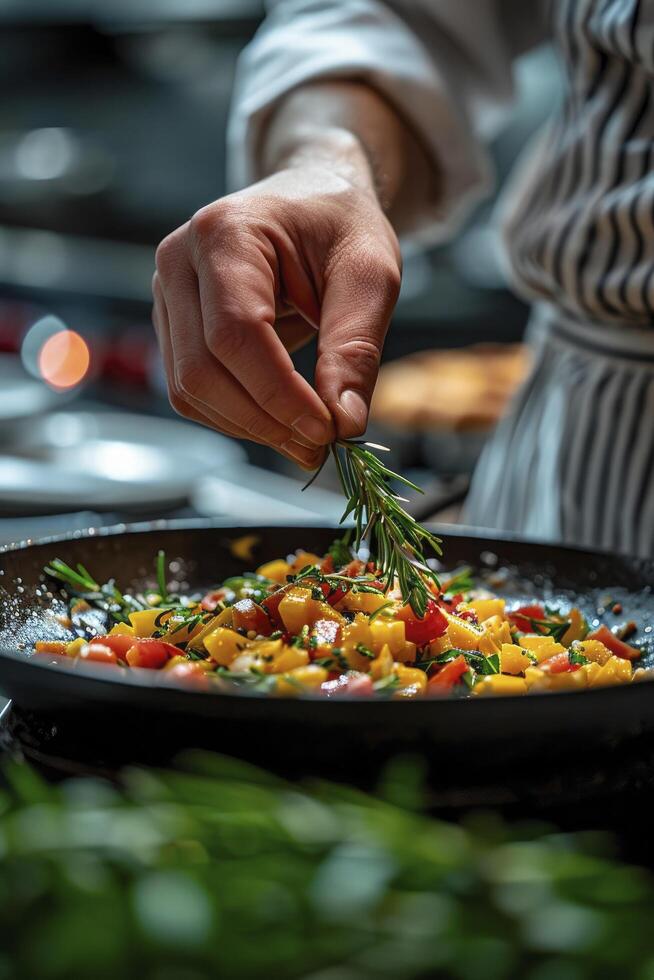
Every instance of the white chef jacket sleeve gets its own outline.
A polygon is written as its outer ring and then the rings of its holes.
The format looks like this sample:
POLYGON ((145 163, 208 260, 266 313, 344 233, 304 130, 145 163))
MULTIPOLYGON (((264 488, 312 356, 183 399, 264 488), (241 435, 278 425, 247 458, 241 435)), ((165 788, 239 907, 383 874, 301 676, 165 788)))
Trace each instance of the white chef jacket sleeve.
POLYGON ((514 58, 546 35, 541 0, 309 0, 269 0, 266 20, 240 58, 228 131, 228 178, 231 188, 248 185, 259 177, 256 162, 261 133, 277 103, 292 89, 312 80, 354 79, 366 82, 380 92, 411 126, 443 177, 432 199, 407 201, 399 231, 422 239, 438 240, 492 184, 491 169, 482 143, 501 123, 513 96, 512 65, 514 58))

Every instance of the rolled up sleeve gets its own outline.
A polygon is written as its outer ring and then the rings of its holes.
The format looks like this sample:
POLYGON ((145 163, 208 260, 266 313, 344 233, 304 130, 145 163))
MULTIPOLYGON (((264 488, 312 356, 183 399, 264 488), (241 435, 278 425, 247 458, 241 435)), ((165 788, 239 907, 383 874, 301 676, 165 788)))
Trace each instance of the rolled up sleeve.
POLYGON ((402 233, 429 239, 440 238, 492 184, 491 168, 483 145, 485 137, 499 124, 512 99, 512 61, 515 54, 538 40, 533 6, 512 0, 321 0, 275 0, 261 29, 240 57, 228 134, 228 172, 232 188, 257 180, 257 154, 261 135, 276 105, 290 90, 310 81, 344 79, 364 81, 385 97, 412 128, 442 178, 430 199, 412 201, 405 211, 402 233), (532 8, 526 24, 525 8, 532 8))

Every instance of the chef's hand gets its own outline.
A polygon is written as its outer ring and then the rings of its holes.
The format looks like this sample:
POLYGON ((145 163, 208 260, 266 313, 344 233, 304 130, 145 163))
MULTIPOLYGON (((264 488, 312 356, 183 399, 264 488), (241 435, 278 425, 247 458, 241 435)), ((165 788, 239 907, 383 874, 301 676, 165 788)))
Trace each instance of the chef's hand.
POLYGON ((318 464, 334 434, 345 438, 364 432, 383 342, 400 285, 400 261, 396 238, 373 193, 350 184, 346 179, 319 167, 288 168, 239 193, 209 204, 159 245, 154 283, 154 320, 164 360, 171 403, 179 413, 232 435, 271 445, 309 469, 318 464), (296 371, 288 351, 319 330, 315 389, 296 371))
MULTIPOLYGON (((373 177, 369 154, 350 130, 335 126, 308 133, 294 129, 294 119, 314 112, 316 92, 298 96, 308 104, 291 104, 288 119, 283 113, 268 145, 271 175, 246 189, 204 207, 159 245, 154 283, 154 321, 164 360, 172 406, 181 414, 231 435, 271 445, 306 468, 317 467, 334 437, 350 438, 364 433, 384 339, 400 287, 400 255, 397 238, 380 202, 384 197, 373 177), (289 353, 318 331, 315 389, 295 370, 289 353)), ((374 133, 390 131, 387 106, 369 102, 377 97, 355 86, 354 101, 345 86, 348 110, 355 103, 374 133)), ((344 94, 342 85, 335 88, 317 94, 332 108, 344 94)), ((384 173, 398 176, 389 153, 384 173)))

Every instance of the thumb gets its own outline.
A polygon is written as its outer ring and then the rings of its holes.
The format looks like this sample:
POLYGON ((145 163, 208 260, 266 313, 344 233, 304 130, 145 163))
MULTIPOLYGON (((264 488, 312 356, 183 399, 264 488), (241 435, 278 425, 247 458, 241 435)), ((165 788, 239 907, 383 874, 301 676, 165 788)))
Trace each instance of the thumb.
POLYGON ((361 435, 366 429, 370 402, 376 381, 385 337, 399 292, 401 275, 397 261, 385 254, 365 255, 361 250, 347 250, 328 273, 323 292, 315 380, 317 392, 331 411, 339 438, 349 438, 361 435))

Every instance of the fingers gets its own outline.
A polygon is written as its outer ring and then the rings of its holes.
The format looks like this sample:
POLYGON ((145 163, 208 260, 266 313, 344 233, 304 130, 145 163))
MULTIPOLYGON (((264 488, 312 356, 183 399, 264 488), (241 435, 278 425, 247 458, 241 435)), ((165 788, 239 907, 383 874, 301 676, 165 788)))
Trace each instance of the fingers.
POLYGON ((337 262, 326 274, 316 369, 316 388, 333 415, 339 438, 350 438, 361 435, 366 429, 370 402, 377 377, 385 337, 400 289, 400 271, 398 262, 392 257, 380 256, 376 250, 367 254, 364 246, 341 253, 337 262))
POLYGON ((296 371, 289 354, 275 330, 276 312, 275 296, 277 261, 273 247, 254 231, 246 234, 240 224, 234 225, 224 217, 222 221, 213 214, 214 225, 195 224, 196 245, 191 248, 192 260, 197 274, 205 343, 217 363, 234 378, 259 408, 305 441, 323 446, 332 441, 334 432, 331 414, 312 386, 296 371))
POLYGON ((299 314, 290 314, 280 318, 279 315, 275 325, 276 332, 287 351, 291 354, 300 349, 307 343, 317 335, 317 330, 313 327, 299 314))
MULTIPOLYGON (((191 389, 195 387, 196 381, 191 385, 180 376, 173 341, 169 313, 159 277, 156 273, 153 282, 154 307, 153 321, 159 342, 167 378, 171 404, 176 411, 183 416, 237 438, 252 440, 261 444, 270 444, 284 455, 305 469, 315 469, 322 461, 325 451, 312 447, 308 447, 294 440, 291 433, 282 428, 278 430, 267 429, 264 421, 261 426, 261 433, 255 433, 242 426, 229 415, 243 407, 238 401, 235 410, 229 396, 231 391, 230 380, 224 385, 226 396, 225 401, 230 403, 229 414, 217 411, 202 397, 198 398, 191 389), (264 437, 265 433, 277 435, 283 441, 275 443, 264 437)), ((200 391, 203 383, 201 365, 197 376, 194 370, 193 378, 199 377, 200 391)), ((195 355, 211 359, 207 351, 195 355)), ((270 423, 275 426, 275 422, 271 418, 270 423)), ((254 409, 249 405, 250 413, 254 409)))

